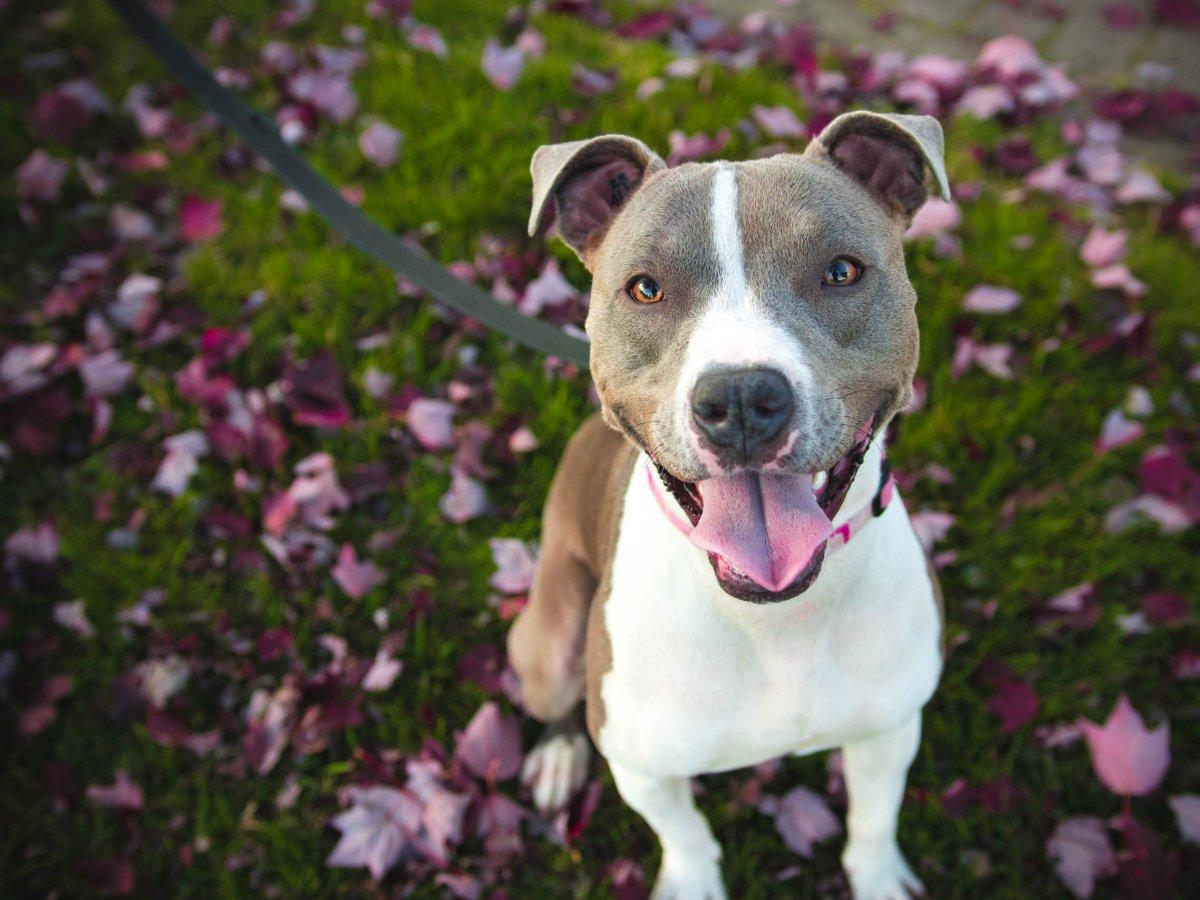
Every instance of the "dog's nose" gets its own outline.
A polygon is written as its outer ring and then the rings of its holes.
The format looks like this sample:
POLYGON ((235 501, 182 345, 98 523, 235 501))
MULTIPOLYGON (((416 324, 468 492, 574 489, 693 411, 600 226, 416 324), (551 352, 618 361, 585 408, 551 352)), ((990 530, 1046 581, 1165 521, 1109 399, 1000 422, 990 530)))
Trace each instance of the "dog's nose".
POLYGON ((691 399, 692 419, 700 432, 715 448, 741 450, 748 457, 756 447, 776 436, 790 418, 794 403, 792 390, 787 380, 778 372, 771 369, 754 368, 717 371, 701 375, 694 387, 691 399))

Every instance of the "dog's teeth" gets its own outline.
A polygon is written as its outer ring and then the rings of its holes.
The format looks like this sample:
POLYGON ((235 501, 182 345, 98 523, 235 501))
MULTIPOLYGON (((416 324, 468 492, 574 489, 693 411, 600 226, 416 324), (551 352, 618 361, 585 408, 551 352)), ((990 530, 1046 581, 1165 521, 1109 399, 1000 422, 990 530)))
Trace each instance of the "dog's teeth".
POLYGON ((819 471, 813 478, 813 491, 818 491, 823 487, 827 479, 827 472, 823 471, 819 471))

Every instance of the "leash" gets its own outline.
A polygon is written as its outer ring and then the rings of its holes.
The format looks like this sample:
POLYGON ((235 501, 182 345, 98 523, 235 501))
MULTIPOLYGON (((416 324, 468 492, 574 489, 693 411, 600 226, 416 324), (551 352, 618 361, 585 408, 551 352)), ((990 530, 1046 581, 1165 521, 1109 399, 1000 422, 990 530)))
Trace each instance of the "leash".
POLYGON ((336 231, 355 247, 367 253, 450 308, 481 323, 524 346, 587 367, 589 356, 589 344, 543 321, 528 317, 472 284, 460 280, 416 246, 399 239, 346 201, 337 189, 281 138, 271 119, 219 84, 210 72, 171 33, 142 0, 106 0, 128 28, 205 107, 233 130, 336 231))

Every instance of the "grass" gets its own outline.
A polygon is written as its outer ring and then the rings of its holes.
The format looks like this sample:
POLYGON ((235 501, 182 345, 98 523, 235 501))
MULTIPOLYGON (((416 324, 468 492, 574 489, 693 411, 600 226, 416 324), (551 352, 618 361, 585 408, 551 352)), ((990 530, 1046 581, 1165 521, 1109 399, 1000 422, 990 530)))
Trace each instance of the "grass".
MULTIPOLYGON (((501 641, 505 628, 486 602, 491 564, 486 538, 499 534, 531 539, 559 450, 589 409, 586 379, 548 378, 538 359, 491 336, 471 342, 496 380, 491 424, 519 414, 539 437, 542 448, 488 487, 500 514, 453 527, 436 510, 449 478, 443 457, 405 458, 390 435, 396 423, 360 386, 369 365, 435 392, 461 368, 432 307, 396 296, 392 275, 333 235, 315 216, 280 213, 281 183, 268 173, 218 174, 215 161, 228 142, 205 132, 161 174, 115 175, 111 198, 217 196, 225 203, 221 237, 191 252, 165 303, 197 310, 208 324, 247 326, 253 340, 233 368, 239 384, 265 386, 280 375, 282 358, 332 350, 343 369, 356 424, 333 434, 291 427, 287 466, 311 451, 329 450, 343 472, 381 459, 395 478, 384 494, 344 515, 332 537, 363 548, 372 532, 394 528, 398 540, 374 558, 390 573, 387 589, 348 603, 329 579, 238 571, 218 560, 234 550, 202 529, 201 519, 217 503, 259 522, 258 502, 232 490, 232 468, 210 457, 183 496, 172 500, 146 491, 151 472, 133 451, 201 421, 177 393, 171 376, 195 351, 178 343, 136 352, 138 388, 117 399, 110 438, 93 448, 81 421, 51 458, 15 457, 3 473, 0 536, 47 517, 58 525, 64 561, 58 581, 2 596, 13 618, 0 643, 22 659, 2 714, 12 721, 46 674, 65 671, 76 683, 56 722, 32 740, 11 739, 0 771, 0 884, 7 896, 82 895, 89 887, 74 865, 80 858, 131 857, 141 894, 184 896, 342 896, 372 893, 364 872, 326 869, 337 789, 350 782, 365 750, 415 751, 427 736, 449 743, 487 696, 454 671, 467 647, 501 641), (318 634, 336 632, 367 657, 379 639, 370 614, 383 608, 400 622, 415 591, 432 593, 435 612, 414 626, 400 655, 406 668, 392 692, 369 702, 364 723, 339 734, 323 752, 285 758, 267 777, 238 777, 222 754, 204 759, 156 744, 141 722, 117 718, 111 682, 146 655, 144 641, 123 638, 114 615, 153 586, 165 590, 154 641, 195 641, 195 658, 214 660, 187 688, 192 728, 232 727, 254 686, 277 687, 285 662, 240 673, 212 623, 252 639, 269 626, 292 629, 300 656, 315 668, 318 634), (46 763, 67 765, 79 786, 106 782, 122 766, 145 788, 146 807, 134 823, 85 803, 60 813, 45 790, 46 763), (82 596, 99 635, 83 642, 50 622, 51 603, 82 596), (135 550, 108 550, 106 534, 136 511, 146 517, 135 550), (293 771, 302 787, 298 804, 276 813, 272 799, 293 771), (269 300, 255 315, 244 312, 244 298, 260 289, 269 300), (435 576, 414 563, 417 549, 439 560, 435 576), (384 345, 361 353, 356 340, 383 331, 384 345), (109 496, 112 520, 99 522, 93 508, 109 496)), ((1076 250, 1044 198, 1005 202, 1016 182, 983 170, 971 151, 1003 136, 998 124, 955 120, 946 134, 952 182, 983 181, 982 199, 964 205, 963 257, 939 260, 924 243, 910 247, 909 269, 919 294, 928 407, 904 420, 892 457, 903 472, 939 462, 956 474, 952 486, 919 480, 908 505, 953 511, 956 563, 943 572, 953 653, 927 716, 902 821, 903 846, 937 897, 1062 895, 1042 845, 1062 816, 1116 814, 1118 802, 1096 781, 1081 745, 1047 752, 1027 728, 1001 736, 980 666, 999 659, 1038 688, 1041 724, 1104 716, 1122 691, 1143 711, 1171 717, 1174 763, 1163 791, 1134 805, 1170 847, 1179 842, 1164 796, 1200 784, 1200 683, 1170 680, 1166 660, 1200 640, 1197 624, 1124 637, 1115 622, 1152 589, 1200 596, 1197 532, 1165 537, 1151 525, 1113 536, 1101 526, 1107 509, 1132 495, 1139 453, 1180 423, 1172 398, 1200 405, 1181 334, 1200 331, 1200 259, 1179 236, 1160 234, 1150 213, 1130 212, 1132 270, 1150 286, 1141 307, 1154 318, 1147 358, 1080 348, 1107 327, 1076 250), (980 338, 1016 344, 1020 377, 1004 382, 974 369, 956 381, 949 369, 964 291, 981 282, 1011 286, 1025 298, 1017 313, 979 323, 980 338), (1091 448, 1102 418, 1137 383, 1148 387, 1156 405, 1147 440, 1100 456, 1091 448), (1098 582, 1103 614, 1097 627, 1083 632, 1039 629, 1034 610, 1045 599, 1085 579, 1098 582), (938 797, 956 777, 977 785, 1005 775, 1022 789, 1007 815, 974 806, 952 819, 938 797), (1005 498, 1030 487, 1048 495, 1001 526, 1005 498), (991 868, 981 876, 972 850, 985 853, 991 868)), ((440 28, 451 50, 446 61, 412 50, 391 24, 366 18, 360 0, 326 2, 288 37, 340 46, 344 23, 363 25, 368 62, 356 81, 361 107, 407 133, 398 164, 380 173, 357 152, 357 126, 324 124, 305 153, 334 183, 364 187, 366 212, 397 231, 420 230, 443 262, 471 257, 485 234, 523 241, 530 153, 538 144, 612 130, 635 134, 663 151, 670 130, 713 132, 746 117, 754 104, 797 103, 778 72, 712 70, 639 101, 633 89, 670 59, 658 45, 623 42, 567 16, 537 16, 548 49, 510 93, 495 92, 478 70, 483 41, 504 31, 507 1, 417 3, 417 17, 440 28), (614 94, 583 100, 569 87, 576 60, 621 72, 614 94)), ((117 103, 134 81, 160 82, 164 74, 97 0, 63 6, 32 2, 6 8, 0 62, 17 73, 27 52, 64 48, 117 103), (66 23, 31 34, 39 15, 69 9, 66 23)), ((607 896, 606 865, 628 855, 653 872, 657 852, 648 829, 616 797, 606 776, 605 799, 575 852, 541 840, 505 875, 511 896, 607 896)), ((824 844, 800 877, 778 886, 768 877, 794 863, 768 818, 733 803, 737 774, 706 779, 702 804, 725 848, 726 877, 734 896, 815 895, 837 870, 837 841, 824 844)), ((0 305, 8 322, 35 306, 62 264, 104 221, 106 202, 26 228, 7 210, 0 221, 0 305)), ((21 73, 21 101, 0 103, 0 168, 11 172, 39 142, 28 132, 27 107, 54 73, 21 73)), ((269 37, 275 4, 239 3, 231 42, 209 57, 246 65, 269 37)), ((132 144, 125 119, 103 121, 69 146, 46 144, 61 156, 132 144)), ((203 47, 214 13, 180 2, 171 26, 191 47, 203 47)), ((28 314, 9 336, 26 340, 78 340, 80 331, 28 314)), ((779 784, 823 784, 823 759, 789 760, 779 784)), ((1044 160, 1062 149, 1052 121, 1023 128, 1044 160)), ((736 128, 727 154, 735 159, 753 150, 736 128)), ((256 82, 249 97, 271 107, 275 88, 256 82)), ((587 283, 579 264, 555 248, 574 283, 587 283)), ((136 255, 118 265, 170 276, 136 255)), ((457 856, 469 869, 479 848, 468 846, 457 856)))

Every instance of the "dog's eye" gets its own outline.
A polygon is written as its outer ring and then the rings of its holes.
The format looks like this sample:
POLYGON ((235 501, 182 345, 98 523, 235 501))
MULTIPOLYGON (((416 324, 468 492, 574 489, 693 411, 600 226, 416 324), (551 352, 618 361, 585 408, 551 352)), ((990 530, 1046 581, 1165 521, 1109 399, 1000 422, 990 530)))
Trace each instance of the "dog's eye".
POLYGON ((647 275, 640 275, 631 280, 626 289, 630 297, 637 302, 647 304, 657 303, 663 299, 663 290, 654 279, 647 275))
POLYGON ((823 276, 823 283, 832 286, 847 286, 857 281, 861 275, 861 267, 852 260, 846 257, 837 257, 830 264, 823 276))

